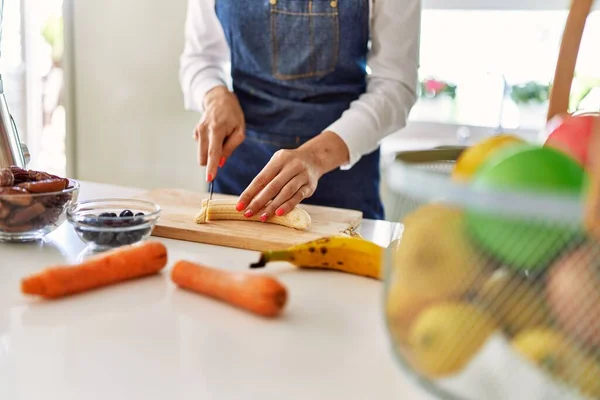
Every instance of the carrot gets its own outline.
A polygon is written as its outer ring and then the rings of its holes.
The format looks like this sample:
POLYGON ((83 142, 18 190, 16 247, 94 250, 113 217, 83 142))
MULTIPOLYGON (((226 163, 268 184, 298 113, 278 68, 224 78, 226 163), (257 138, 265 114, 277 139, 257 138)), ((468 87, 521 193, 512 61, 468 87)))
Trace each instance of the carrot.
POLYGON ((131 279, 158 273, 167 263, 167 249, 162 243, 154 241, 148 241, 123 247, 89 258, 76 265, 57 265, 46 269, 34 275, 24 278, 21 282, 21 293, 32 295, 38 295, 45 298, 56 298, 86 291, 131 279))
POLYGON ((287 290, 277 279, 264 275, 255 275, 239 272, 225 271, 186 261, 178 261, 173 267, 171 275, 172 281, 180 287, 222 301, 265 317, 274 317, 281 313, 287 301, 287 290))

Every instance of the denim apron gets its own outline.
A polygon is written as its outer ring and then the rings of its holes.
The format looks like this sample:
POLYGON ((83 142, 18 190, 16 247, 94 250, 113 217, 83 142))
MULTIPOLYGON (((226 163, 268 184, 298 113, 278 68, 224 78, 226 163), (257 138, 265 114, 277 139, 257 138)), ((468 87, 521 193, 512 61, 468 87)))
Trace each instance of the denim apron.
MULTIPOLYGON (((236 195, 240 194, 269 161, 276 150, 293 149, 319 134, 338 118, 366 89, 366 61, 369 37, 369 0, 216 0, 215 11, 224 31, 230 50, 233 90, 240 102, 246 121, 246 138, 218 172, 214 185, 215 192, 236 195)), ((378 149, 364 156, 349 170, 336 169, 324 175, 319 181, 315 193, 302 203, 360 210, 365 218, 384 219, 384 213, 379 193, 380 175, 379 165, 380 153, 378 149)))

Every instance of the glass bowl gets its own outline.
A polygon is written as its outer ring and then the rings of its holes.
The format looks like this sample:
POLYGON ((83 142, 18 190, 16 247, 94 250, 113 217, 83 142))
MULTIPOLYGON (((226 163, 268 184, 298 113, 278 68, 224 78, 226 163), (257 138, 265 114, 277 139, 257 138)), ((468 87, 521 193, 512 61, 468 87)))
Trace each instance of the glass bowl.
POLYGON ((161 208, 156 203, 134 199, 107 198, 86 201, 71 205, 67 211, 67 218, 82 241, 90 248, 95 251, 101 251, 135 243, 145 240, 151 235, 153 229, 161 214, 161 208))
POLYGON ((600 241, 585 228, 584 217, 585 202, 581 194, 556 191, 523 190, 482 187, 452 180, 450 176, 461 148, 400 152, 388 172, 388 185, 395 195, 394 218, 402 222, 401 236, 389 245, 385 253, 384 316, 392 352, 402 371, 437 398, 449 400, 497 400, 600 399, 600 241))
POLYGON ((14 189, 15 193, 0 194, 0 242, 31 242, 42 238, 57 228, 65 221, 66 211, 71 204, 77 201, 80 186, 77 181, 69 179, 69 184, 67 188, 61 191, 42 193, 19 193, 14 189))

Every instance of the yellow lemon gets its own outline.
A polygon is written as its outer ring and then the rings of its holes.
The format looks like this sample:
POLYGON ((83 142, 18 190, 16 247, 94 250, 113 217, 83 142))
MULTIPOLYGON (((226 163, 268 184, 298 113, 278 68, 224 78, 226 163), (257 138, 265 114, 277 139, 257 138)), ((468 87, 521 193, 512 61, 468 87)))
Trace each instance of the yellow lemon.
POLYGON ((401 237, 390 244, 388 254, 392 265, 386 302, 386 313, 391 332, 396 341, 405 343, 408 339, 409 332, 416 318, 427 308, 437 303, 456 299, 470 291, 475 291, 487 276, 484 264, 463 232, 463 214, 460 209, 439 203, 433 203, 416 208, 403 219, 404 229, 401 237))
POLYGON ((544 326, 550 323, 549 313, 544 300, 544 291, 541 287, 505 270, 498 270, 482 285, 476 296, 477 301, 498 319, 509 334, 513 335, 523 330, 540 326, 544 326))
POLYGON ((447 206, 431 204, 420 208, 407 216, 401 238, 393 249, 394 278, 415 292, 420 292, 439 299, 455 295, 461 295, 474 288, 477 283, 484 277, 483 273, 485 264, 472 246, 464 232, 462 211, 447 206))
POLYGON ((481 141, 463 151, 459 157, 452 171, 452 179, 459 181, 468 181, 483 163, 487 161, 490 156, 500 149, 504 148, 509 145, 526 143, 525 141, 516 135, 504 133, 492 136, 481 141))
POLYGON ((512 342, 513 347, 528 360, 557 379, 578 389, 584 394, 595 398, 600 397, 600 365, 592 358, 588 356, 560 333, 549 328, 536 328, 524 331, 517 335, 512 342))
POLYGON ((458 220, 463 217, 463 213, 460 208, 441 203, 431 203, 422 205, 405 215, 401 221, 404 226, 410 225, 412 221, 417 221, 425 220, 438 222, 442 222, 449 219, 452 220, 458 220))
POLYGON ((433 305, 422 312, 414 322, 409 335, 409 344, 412 358, 416 368, 429 377, 438 378, 454 374, 459 372, 466 367, 498 327, 497 322, 490 316, 469 303, 457 301, 451 301, 433 305))
POLYGON ((388 322, 389 328, 395 341, 403 343, 407 342, 411 325, 423 310, 436 302, 444 299, 444 296, 432 291, 423 292, 414 290, 410 286, 410 282, 401 282, 395 279, 389 289, 385 303, 386 307, 386 315, 388 322))

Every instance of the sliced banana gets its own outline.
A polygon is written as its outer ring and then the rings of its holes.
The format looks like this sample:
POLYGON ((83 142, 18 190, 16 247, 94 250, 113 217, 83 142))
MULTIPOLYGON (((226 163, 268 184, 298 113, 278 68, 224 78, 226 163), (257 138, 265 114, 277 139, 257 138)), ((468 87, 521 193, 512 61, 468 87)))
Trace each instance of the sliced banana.
MULTIPOLYGON (((260 221, 260 216, 256 215, 251 217, 245 217, 242 212, 236 210, 237 201, 226 199, 215 199, 210 201, 210 205, 208 205, 208 198, 202 201, 202 208, 195 218, 195 223, 200 224, 211 221, 226 220, 251 221, 260 221)), ((272 216, 265 222, 300 230, 308 230, 311 226, 311 217, 304 209, 296 207, 284 216, 272 216)))

